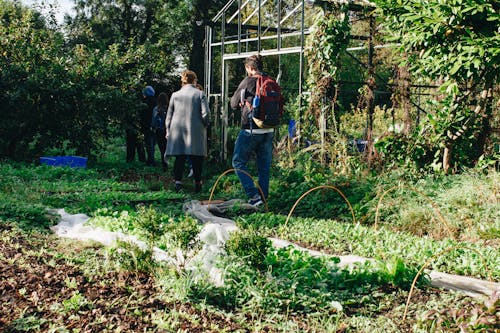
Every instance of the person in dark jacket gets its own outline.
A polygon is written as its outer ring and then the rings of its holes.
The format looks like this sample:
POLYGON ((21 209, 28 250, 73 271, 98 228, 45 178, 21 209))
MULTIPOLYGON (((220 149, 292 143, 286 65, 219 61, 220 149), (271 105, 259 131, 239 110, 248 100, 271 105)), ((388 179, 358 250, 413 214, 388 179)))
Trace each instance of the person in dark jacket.
POLYGON ((165 154, 166 146, 167 143, 165 122, 168 103, 168 99, 167 94, 162 92, 158 95, 157 104, 154 108, 151 123, 151 128, 153 132, 160 151, 160 156, 162 163, 163 171, 166 171, 167 165, 165 154))
POLYGON ((149 166, 154 166, 155 162, 154 160, 155 140, 155 133, 151 129, 151 122, 153 110, 156 105, 155 91, 154 88, 148 85, 142 91, 143 95, 143 99, 144 107, 141 114, 141 130, 144 136, 144 140, 146 148, 146 153, 147 157, 146 164, 149 166))
POLYGON ((237 137, 235 144, 232 161, 233 169, 234 167, 251 205, 258 206, 263 203, 261 195, 253 181, 246 173, 250 174, 248 167, 248 163, 253 153, 255 153, 256 157, 258 177, 258 183, 265 198, 267 198, 269 193, 269 185, 270 169, 272 158, 274 129, 270 128, 259 128, 251 118, 250 107, 256 94, 257 75, 263 75, 262 68, 263 64, 261 55, 258 54, 247 57, 244 62, 247 77, 242 80, 231 99, 231 105, 232 109, 241 108, 241 129, 237 137))
MULTIPOLYGON (((123 125, 125 129, 126 139, 126 162, 129 163, 134 161, 137 153, 138 159, 141 162, 146 162, 146 158, 143 137, 141 129, 141 119, 142 107, 138 106, 132 106, 126 110, 128 112, 123 113, 123 125)), ((135 95, 137 92, 131 90, 130 93, 135 95)))

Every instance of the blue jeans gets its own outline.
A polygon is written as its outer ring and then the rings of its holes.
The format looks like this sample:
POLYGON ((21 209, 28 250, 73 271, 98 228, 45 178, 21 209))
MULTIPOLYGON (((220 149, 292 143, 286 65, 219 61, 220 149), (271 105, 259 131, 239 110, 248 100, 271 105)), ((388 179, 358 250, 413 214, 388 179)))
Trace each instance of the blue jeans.
POLYGON ((238 172, 239 169, 250 174, 247 164, 252 155, 253 151, 256 155, 256 159, 258 175, 258 183, 266 199, 268 197, 269 189, 269 184, 270 168, 272 159, 273 143, 272 144, 274 133, 254 134, 250 134, 244 130, 240 130, 234 148, 232 163, 233 168, 237 170, 236 172, 245 191, 246 195, 250 198, 260 193, 253 181, 249 176, 242 172, 238 172))

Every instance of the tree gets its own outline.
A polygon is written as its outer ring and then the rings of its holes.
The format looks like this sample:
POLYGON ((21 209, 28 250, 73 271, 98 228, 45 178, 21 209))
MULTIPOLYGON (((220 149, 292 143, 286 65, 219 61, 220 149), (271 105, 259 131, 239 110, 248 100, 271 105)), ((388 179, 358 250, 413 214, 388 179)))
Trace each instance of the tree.
POLYGON ((192 45, 189 57, 189 68, 195 72, 198 76, 199 82, 203 82, 204 78, 205 44, 205 26, 209 24, 212 16, 215 16, 217 10, 221 8, 227 2, 220 0, 192 0, 193 10, 191 23, 192 41, 192 45))
POLYGON ((123 110, 133 110, 139 106, 136 96, 129 93, 128 88, 134 80, 134 74, 127 69, 127 63, 141 54, 137 52, 118 52, 118 48, 112 46, 103 50, 92 49, 80 44, 73 46, 66 44, 64 36, 50 24, 37 12, 10 1, 0 0, 0 17, 2 21, 0 28, 0 66, 2 70, 0 74, 0 114, 2 118, 0 125, 0 157, 29 160, 44 153, 49 148, 61 148, 74 149, 76 153, 88 156, 100 146, 109 129, 109 125, 121 117, 123 110))
POLYGON ((440 89, 443 95, 441 99, 434 101, 435 112, 428 115, 427 124, 432 130, 424 137, 436 151, 436 156, 441 158, 443 171, 448 172, 455 161, 455 166, 477 161, 486 151, 487 138, 491 133, 491 123, 493 115, 493 86, 498 83, 500 72, 500 3, 495 0, 476 0, 430 1, 410 0, 403 3, 399 0, 378 0, 379 14, 387 18, 384 23, 393 40, 400 42, 402 51, 409 54, 407 63, 414 76, 425 78, 442 83, 440 89))
POLYGON ((107 0, 103 1, 91 0, 75 0, 75 6, 76 14, 74 18, 66 17, 66 26, 71 44, 83 44, 89 47, 102 50, 114 44, 118 45, 119 52, 125 53, 133 49, 143 49, 141 57, 134 59, 128 64, 129 68, 134 69, 137 73, 140 84, 155 82, 163 88, 169 85, 172 74, 179 65, 179 58, 185 58, 190 49, 191 21, 186 19, 190 17, 191 6, 189 1, 183 0, 170 1, 162 0, 107 0))

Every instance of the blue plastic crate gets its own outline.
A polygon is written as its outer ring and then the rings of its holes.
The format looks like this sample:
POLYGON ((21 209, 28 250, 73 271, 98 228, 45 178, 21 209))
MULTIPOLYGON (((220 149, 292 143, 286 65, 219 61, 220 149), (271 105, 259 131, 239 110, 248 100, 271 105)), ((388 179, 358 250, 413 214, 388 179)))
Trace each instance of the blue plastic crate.
POLYGON ((40 163, 45 165, 54 166, 66 166, 74 168, 86 168, 87 160, 87 158, 78 156, 47 156, 45 157, 40 157, 40 163))

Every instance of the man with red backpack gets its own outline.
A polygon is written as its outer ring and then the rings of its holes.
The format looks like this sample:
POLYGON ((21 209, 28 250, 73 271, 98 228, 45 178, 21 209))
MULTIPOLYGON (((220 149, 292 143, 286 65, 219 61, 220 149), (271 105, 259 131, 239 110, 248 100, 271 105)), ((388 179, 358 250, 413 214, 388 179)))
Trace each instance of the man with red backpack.
POLYGON ((232 164, 249 199, 249 205, 258 206, 263 203, 263 198, 252 180, 246 173, 250 174, 247 163, 255 152, 258 175, 258 182, 265 199, 269 193, 269 181, 273 147, 274 126, 278 125, 282 113, 283 101, 281 90, 274 80, 262 72, 262 56, 258 54, 247 57, 244 62, 247 76, 239 85, 231 99, 231 109, 241 108, 241 129, 236 140, 232 160, 232 164), (270 86, 272 91, 266 92, 264 86, 270 86), (273 120, 269 124, 265 124, 268 118, 273 120))

